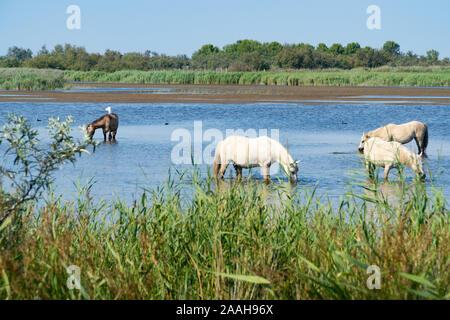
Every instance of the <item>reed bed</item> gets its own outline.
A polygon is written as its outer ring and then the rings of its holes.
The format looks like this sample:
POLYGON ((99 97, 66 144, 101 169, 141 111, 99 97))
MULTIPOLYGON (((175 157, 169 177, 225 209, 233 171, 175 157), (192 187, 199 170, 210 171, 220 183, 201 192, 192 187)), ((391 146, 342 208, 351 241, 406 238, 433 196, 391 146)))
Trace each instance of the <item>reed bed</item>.
POLYGON ((56 70, 40 69, 18 68, 0 68, 0 90, 20 90, 24 91, 47 90, 52 90, 60 88, 69 88, 69 81, 64 78, 64 72, 56 70))
POLYGON ((212 85, 276 85, 299 86, 407 86, 430 87, 450 87, 450 68, 442 67, 381 67, 376 69, 364 69, 342 70, 336 69, 269 72, 229 72, 207 71, 171 70, 163 71, 147 71, 125 70, 109 73, 101 71, 63 71, 51 69, 5 68, 0 68, 0 90, 51 90, 63 88, 70 88, 72 82, 128 83, 137 84, 189 84, 212 85))
POLYGON ((301 188, 294 192, 282 183, 268 185, 252 182, 216 183, 209 177, 202 177, 195 168, 191 172, 179 173, 157 189, 147 190, 131 206, 118 199, 110 203, 90 197, 91 183, 79 187, 78 198, 70 203, 51 193, 38 210, 31 204, 0 228, 0 298, 5 299, 449 299, 449 214, 441 190, 433 188, 429 191, 418 181, 412 184, 404 182, 395 202, 388 201, 377 192, 378 184, 367 184, 364 177, 349 189, 336 206, 325 198, 316 196, 313 189, 301 188), (372 264, 381 269, 381 289, 370 290, 367 286, 367 268, 372 264), (81 290, 67 288, 68 275, 66 268, 72 265, 80 267, 81 290))
POLYGON ((83 72, 73 71, 66 71, 65 76, 74 81, 112 82, 121 83, 164 84, 239 85, 276 85, 299 86, 408 86, 431 87, 443 87, 450 86, 450 68, 390 68, 342 70, 325 70, 319 71, 309 70, 286 72, 230 72, 174 70, 168 71, 140 71, 128 70, 109 73, 94 71, 83 72))

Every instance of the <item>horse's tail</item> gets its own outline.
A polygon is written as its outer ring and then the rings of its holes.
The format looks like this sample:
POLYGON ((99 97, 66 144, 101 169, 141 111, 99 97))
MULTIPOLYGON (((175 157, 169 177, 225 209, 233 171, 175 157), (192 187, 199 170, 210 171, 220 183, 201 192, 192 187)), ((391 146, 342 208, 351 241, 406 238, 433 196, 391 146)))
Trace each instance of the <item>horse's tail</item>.
POLYGON ((428 128, 427 124, 424 123, 424 132, 422 144, 422 156, 426 158, 428 158, 428 157, 425 152, 426 149, 428 145, 428 141, 429 137, 428 132, 428 128))
POLYGON ((219 142, 217 146, 213 163, 213 178, 217 178, 220 169, 221 161, 220 153, 221 146, 221 142, 219 142))

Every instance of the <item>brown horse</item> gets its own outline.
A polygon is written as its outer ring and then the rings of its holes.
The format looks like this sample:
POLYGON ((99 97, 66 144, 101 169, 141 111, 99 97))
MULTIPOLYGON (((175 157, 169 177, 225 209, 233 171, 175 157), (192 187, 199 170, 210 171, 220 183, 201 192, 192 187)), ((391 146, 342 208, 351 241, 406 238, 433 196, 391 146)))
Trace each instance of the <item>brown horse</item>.
POLYGON ((108 137, 108 141, 115 140, 116 135, 119 123, 119 119, 116 113, 109 113, 102 116, 87 126, 87 131, 90 138, 93 137, 96 129, 102 128, 104 137, 104 141, 106 141, 106 137, 107 133, 109 133, 108 137))

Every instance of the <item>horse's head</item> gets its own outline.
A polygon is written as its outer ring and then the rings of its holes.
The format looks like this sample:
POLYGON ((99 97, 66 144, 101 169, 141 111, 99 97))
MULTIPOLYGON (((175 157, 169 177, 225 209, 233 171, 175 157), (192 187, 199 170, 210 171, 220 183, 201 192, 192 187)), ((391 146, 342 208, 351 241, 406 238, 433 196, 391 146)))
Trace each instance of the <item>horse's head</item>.
POLYGON ((87 130, 86 128, 89 138, 92 138, 95 132, 95 129, 93 125, 91 124, 90 123, 87 127, 87 130))
POLYGON ((297 181, 298 163, 300 163, 300 160, 298 160, 291 163, 290 162, 289 169, 290 180, 292 183, 296 183, 297 181))
POLYGON ((368 134, 365 134, 363 131, 363 135, 362 135, 360 143, 358 149, 358 153, 362 154, 364 151, 364 145, 366 141, 370 138, 368 134))
POLYGON ((423 169, 423 164, 421 156, 414 154, 415 159, 414 160, 412 166, 411 166, 414 171, 419 176, 422 181, 424 181, 426 177, 426 175, 423 169))

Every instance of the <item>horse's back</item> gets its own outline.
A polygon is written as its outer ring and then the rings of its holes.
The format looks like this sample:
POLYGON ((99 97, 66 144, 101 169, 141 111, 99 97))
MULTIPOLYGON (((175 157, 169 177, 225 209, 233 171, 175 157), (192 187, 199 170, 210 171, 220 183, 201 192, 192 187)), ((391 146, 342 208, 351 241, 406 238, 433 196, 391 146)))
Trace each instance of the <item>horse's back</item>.
POLYGON ((262 163, 270 163, 272 159, 272 152, 276 145, 273 139, 265 136, 256 138, 250 138, 242 136, 229 136, 220 143, 220 149, 221 157, 226 161, 232 161, 241 166, 252 165, 256 165, 262 163))
POLYGON ((364 149, 365 158, 377 163, 388 162, 405 162, 409 158, 415 155, 411 151, 400 143, 393 141, 385 141, 379 138, 371 138, 367 141, 367 145, 364 149))

